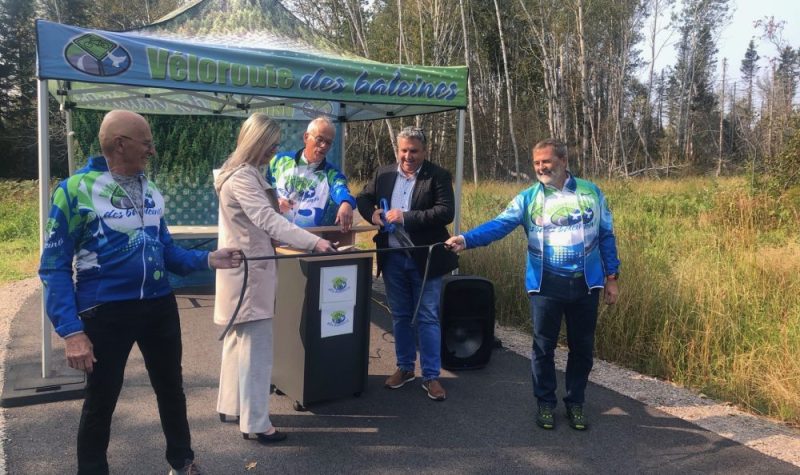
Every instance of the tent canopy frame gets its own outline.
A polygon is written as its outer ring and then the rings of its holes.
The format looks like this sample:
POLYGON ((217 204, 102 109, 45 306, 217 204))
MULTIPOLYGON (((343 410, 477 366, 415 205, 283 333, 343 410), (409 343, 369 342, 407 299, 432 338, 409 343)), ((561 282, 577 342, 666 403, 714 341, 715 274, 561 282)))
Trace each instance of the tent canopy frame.
MULTIPOLYGON (((70 173, 74 172, 71 111, 77 107, 101 110, 126 109, 144 113, 165 113, 174 115, 176 111, 168 107, 187 107, 186 113, 246 117, 253 112, 278 107, 287 107, 307 114, 311 108, 316 115, 325 115, 337 122, 342 123, 409 116, 454 110, 458 111, 455 187, 455 234, 459 233, 461 220, 460 209, 463 174, 463 147, 466 98, 464 94, 467 72, 466 67, 450 68, 421 67, 416 69, 401 65, 384 65, 365 59, 365 68, 380 69, 388 77, 397 78, 405 68, 417 75, 416 82, 420 82, 420 75, 430 73, 435 78, 456 78, 450 87, 458 91, 455 101, 449 103, 439 100, 422 99, 418 101, 402 99, 393 104, 381 98, 365 96, 363 100, 354 100, 352 95, 340 100, 330 94, 310 93, 305 97, 296 93, 288 98, 276 93, 253 94, 250 90, 235 92, 227 85, 217 87, 206 85, 197 89, 188 88, 182 83, 180 88, 154 87, 153 81, 122 79, 125 75, 89 76, 68 63, 75 38, 84 36, 103 39, 118 46, 129 39, 135 50, 136 44, 159 41, 154 37, 142 37, 138 35, 89 30, 37 20, 38 110, 40 245, 44 246, 49 209, 50 182, 49 117, 48 91, 53 94, 66 114, 70 173), (46 48, 42 46, 44 26, 54 29, 64 45, 62 51, 49 40, 46 48), (156 101, 163 106, 161 110, 147 110, 140 107, 125 107, 126 103, 153 105, 156 101), (314 101, 328 101, 323 107, 313 107, 314 101)), ((50 340, 53 329, 46 315, 42 299, 41 323, 42 335, 42 378, 46 379, 52 375, 51 364, 52 350, 50 340)), ((186 45, 187 51, 217 53, 220 48, 191 43, 186 45)), ((181 44, 173 41, 169 45, 179 49, 181 44)), ((246 49, 246 54, 253 54, 252 49, 246 49)))

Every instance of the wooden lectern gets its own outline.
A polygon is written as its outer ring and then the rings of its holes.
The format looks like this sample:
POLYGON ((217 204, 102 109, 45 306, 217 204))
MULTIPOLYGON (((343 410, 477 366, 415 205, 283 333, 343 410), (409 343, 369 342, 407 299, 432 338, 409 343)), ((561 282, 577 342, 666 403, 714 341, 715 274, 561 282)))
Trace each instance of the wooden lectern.
MULTIPOLYGON (((368 370, 372 254, 348 254, 277 260, 278 279, 276 296, 276 308, 273 324, 274 358, 272 383, 282 393, 293 400, 295 410, 304 410, 309 403, 359 395, 366 389, 368 370)), ((355 244, 356 232, 375 232, 377 226, 356 226, 348 233, 340 232, 338 226, 305 228, 340 246, 355 244)), ((278 246, 275 253, 284 255, 307 252, 278 246)))

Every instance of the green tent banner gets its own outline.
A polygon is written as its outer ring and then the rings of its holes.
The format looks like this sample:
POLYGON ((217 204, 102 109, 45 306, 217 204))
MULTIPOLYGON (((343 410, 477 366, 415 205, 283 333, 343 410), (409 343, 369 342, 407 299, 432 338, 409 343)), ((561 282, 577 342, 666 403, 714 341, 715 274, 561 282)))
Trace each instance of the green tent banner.
MULTIPOLYGON (((154 90, 141 93, 141 99, 148 99, 162 89, 196 91, 247 96, 263 96, 301 100, 320 100, 335 103, 356 103, 428 106, 438 109, 458 109, 466 107, 466 67, 434 67, 386 64, 362 59, 317 55, 302 52, 229 47, 168 40, 131 33, 117 33, 87 29, 37 20, 38 75, 40 79, 54 79, 84 83, 112 83, 154 90)), ((282 103, 274 102, 269 106, 280 107, 282 103)))

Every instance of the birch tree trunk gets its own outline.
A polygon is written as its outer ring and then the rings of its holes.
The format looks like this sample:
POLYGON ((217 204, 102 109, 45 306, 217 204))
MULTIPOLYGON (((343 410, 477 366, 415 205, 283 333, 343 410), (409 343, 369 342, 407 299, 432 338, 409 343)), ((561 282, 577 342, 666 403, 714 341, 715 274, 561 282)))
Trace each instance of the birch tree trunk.
POLYGON ((423 26, 424 24, 422 17, 422 13, 421 0, 417 0, 417 5, 419 20, 420 49, 421 57, 421 64, 425 65, 425 39, 423 26))
POLYGON ((408 63, 408 54, 407 50, 405 46, 405 39, 403 25, 403 13, 401 0, 397 0, 397 15, 398 23, 397 21, 399 35, 398 36, 398 63, 401 64, 408 63), (403 60, 403 54, 405 50, 406 54, 406 61, 403 60))
POLYGON ((581 107, 582 111, 581 126, 581 143, 580 160, 585 164, 587 151, 589 146, 588 121, 592 116, 590 109, 587 66, 584 28, 583 17, 583 0, 577 0, 577 16, 576 21, 578 33, 579 51, 580 84, 581 88, 581 107))
MULTIPOLYGON (((467 106, 469 117, 470 129, 473 176, 473 180, 474 184, 478 184, 477 149, 474 115, 472 86, 471 73, 467 79, 467 86, 468 102, 467 106)), ((467 26, 464 8, 464 4, 463 0, 459 0, 460 13, 462 25, 462 30, 465 65, 469 68, 470 61, 469 60, 469 46, 467 32, 467 26)))
POLYGON ((560 127, 562 119, 561 105, 559 98, 560 92, 559 88, 558 69, 559 43, 554 33, 550 31, 545 31, 544 22, 548 20, 551 12, 557 5, 544 5, 544 1, 539 1, 539 14, 537 18, 543 23, 538 23, 529 12, 523 0, 519 0, 519 4, 524 13, 529 25, 532 38, 529 40, 533 46, 531 51, 540 63, 542 67, 547 113, 548 130, 551 137, 560 137, 560 127))
MULTIPOLYGON (((370 52, 366 36, 364 33, 364 24, 360 9, 356 11, 349 2, 345 0, 343 3, 348 16, 355 31, 357 40, 361 50, 361 54, 366 58, 370 58, 370 52)), ((384 121, 387 128, 389 137, 393 150, 396 150, 396 141, 392 124, 387 118, 384 121)))
MULTIPOLYGON (((659 26, 659 20, 662 16, 663 10, 671 4, 673 0, 650 0, 652 23, 652 27, 649 32, 650 54, 650 62, 648 70, 648 76, 646 98, 644 116, 646 125, 642 134, 640 134, 645 155, 645 168, 651 166, 652 162, 649 151, 652 119, 652 97, 655 63, 659 55, 661 48, 657 46, 656 42, 659 34, 662 30, 659 26)), ((660 117, 658 122, 660 125, 660 117)))
POLYGON ((514 156, 515 172, 515 177, 518 182, 520 179, 519 158, 513 122, 512 93, 512 86, 510 78, 505 42, 500 13, 498 1, 494 0, 495 11, 496 13, 499 37, 500 40, 506 86, 509 128, 514 156))
MULTIPOLYGON (((497 87, 493 89, 495 93, 494 100, 493 116, 495 127, 495 157, 502 157, 501 144, 502 125, 501 122, 501 83, 499 79, 499 72, 498 70, 497 81, 497 87)), ((497 178, 497 167, 495 164, 494 174, 494 178, 497 178)), ((493 163, 497 164, 500 160, 494 160, 493 163)))
POLYGON ((770 82, 769 95, 769 102, 768 117, 769 117, 767 134, 767 151, 766 156, 770 158, 772 157, 772 152, 773 148, 772 144, 774 121, 775 97, 776 69, 774 65, 772 67, 772 77, 770 82))
POLYGON ((720 99, 719 137, 718 144, 718 156, 716 172, 716 177, 720 177, 723 158, 723 135, 725 94, 725 90, 727 66, 727 58, 724 57, 722 67, 722 79, 720 99))
POLYGON ((356 14, 351 6, 349 2, 345 0, 344 5, 352 26, 355 31, 357 40, 364 57, 369 58, 370 55, 367 41, 365 40, 363 20, 360 14, 360 9, 356 14))

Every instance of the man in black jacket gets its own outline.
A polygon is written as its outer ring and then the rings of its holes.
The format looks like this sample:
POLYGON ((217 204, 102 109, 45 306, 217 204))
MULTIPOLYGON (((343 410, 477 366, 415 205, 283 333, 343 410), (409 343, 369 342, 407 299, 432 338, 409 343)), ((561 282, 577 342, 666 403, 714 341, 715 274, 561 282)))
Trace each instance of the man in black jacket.
MULTIPOLYGON (((383 228, 374 240, 379 249, 404 247, 402 235, 406 233, 415 246, 428 245, 445 242, 450 237, 446 227, 454 219, 454 195, 451 176, 448 171, 426 160, 426 139, 422 128, 406 127, 397 135, 397 163, 379 167, 373 179, 357 197, 357 207, 363 218, 383 228), (384 212, 381 200, 386 200, 389 210, 384 212), (392 227, 397 229, 393 232, 387 232, 392 227)), ((437 401, 445 400, 446 392, 439 381, 441 362, 441 332, 439 322, 439 303, 443 276, 458 266, 457 256, 440 245, 433 248, 426 282, 422 290, 424 270, 428 256, 426 249, 377 253, 378 275, 382 272, 388 301, 392 313, 397 365, 397 371, 384 382, 387 388, 396 389, 415 379, 416 350, 418 341, 423 382, 422 386, 430 398, 437 401), (422 296, 415 320, 414 314, 421 291, 422 296)))

